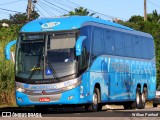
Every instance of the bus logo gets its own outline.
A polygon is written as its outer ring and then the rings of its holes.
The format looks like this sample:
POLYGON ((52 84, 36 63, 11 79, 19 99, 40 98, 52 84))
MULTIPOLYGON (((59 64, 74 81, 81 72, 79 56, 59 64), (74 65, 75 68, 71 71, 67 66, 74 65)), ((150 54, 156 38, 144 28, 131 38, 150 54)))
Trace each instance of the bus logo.
POLYGON ((61 23, 59 22, 48 22, 50 23, 45 23, 40 26, 44 29, 46 29, 51 28, 59 25, 61 23))

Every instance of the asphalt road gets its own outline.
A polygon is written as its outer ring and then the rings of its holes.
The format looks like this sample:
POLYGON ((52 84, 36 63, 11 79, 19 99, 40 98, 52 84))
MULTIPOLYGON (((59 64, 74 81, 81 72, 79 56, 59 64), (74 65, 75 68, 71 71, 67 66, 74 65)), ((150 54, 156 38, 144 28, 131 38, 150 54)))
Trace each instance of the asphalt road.
POLYGON ((124 110, 122 106, 115 106, 108 109, 109 108, 104 108, 104 110, 97 112, 87 112, 82 108, 64 108, 58 109, 50 108, 45 114, 37 113, 36 113, 32 107, 12 107, 0 108, 0 114, 1 112, 0 119, 1 120, 6 120, 6 119, 10 120, 11 118, 17 120, 28 120, 28 116, 29 118, 29 120, 35 119, 39 119, 54 120, 52 119, 61 120, 67 119, 69 120, 73 119, 80 120, 85 119, 83 120, 92 119, 98 120, 101 119, 114 119, 120 120, 118 119, 129 120, 138 119, 145 120, 160 120, 160 106, 159 106, 156 108, 150 107, 152 106, 147 107, 144 109, 126 110, 124 110))

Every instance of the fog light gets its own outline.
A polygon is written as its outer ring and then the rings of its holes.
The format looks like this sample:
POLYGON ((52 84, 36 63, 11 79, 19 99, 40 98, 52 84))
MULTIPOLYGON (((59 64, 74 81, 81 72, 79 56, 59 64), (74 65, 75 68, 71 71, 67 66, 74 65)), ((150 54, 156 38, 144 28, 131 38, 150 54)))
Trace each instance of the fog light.
POLYGON ((69 95, 68 100, 70 100, 74 97, 72 96, 70 96, 69 95))
POLYGON ((23 102, 23 100, 19 97, 17 97, 18 101, 23 102))

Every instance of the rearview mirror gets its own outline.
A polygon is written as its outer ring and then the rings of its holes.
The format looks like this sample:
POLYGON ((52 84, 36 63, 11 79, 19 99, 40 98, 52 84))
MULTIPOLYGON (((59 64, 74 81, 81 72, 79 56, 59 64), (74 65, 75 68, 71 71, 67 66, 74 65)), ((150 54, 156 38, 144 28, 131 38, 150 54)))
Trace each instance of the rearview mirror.
POLYGON ((77 41, 76 44, 76 56, 80 56, 82 52, 82 44, 83 42, 86 38, 86 36, 80 36, 77 41))
POLYGON ((7 60, 12 60, 14 62, 15 61, 14 58, 14 52, 11 52, 10 50, 12 46, 16 44, 17 40, 13 40, 7 44, 5 48, 5 56, 7 60))

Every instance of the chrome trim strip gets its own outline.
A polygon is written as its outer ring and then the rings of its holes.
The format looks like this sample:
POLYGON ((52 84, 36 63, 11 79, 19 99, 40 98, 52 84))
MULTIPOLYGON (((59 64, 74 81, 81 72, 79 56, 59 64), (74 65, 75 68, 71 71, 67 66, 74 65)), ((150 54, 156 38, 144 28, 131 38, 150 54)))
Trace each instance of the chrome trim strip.
POLYGON ((24 92, 23 93, 30 95, 50 95, 62 93, 64 91, 66 91, 72 89, 76 87, 80 84, 81 84, 81 75, 80 77, 73 79, 63 82, 50 84, 28 84, 17 82, 16 83, 16 89, 20 88, 24 89, 24 92), (43 94, 42 91, 45 91, 43 94))
POLYGON ((36 92, 27 90, 24 92, 22 92, 29 95, 50 95, 59 94, 65 91, 67 91, 77 87, 81 82, 79 82, 75 84, 67 87, 62 88, 58 91, 50 91, 52 90, 48 91, 44 91, 47 93, 43 94, 42 93, 42 91, 38 91, 36 92))

